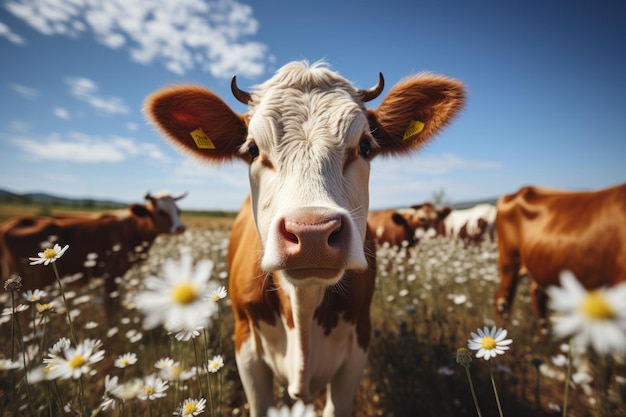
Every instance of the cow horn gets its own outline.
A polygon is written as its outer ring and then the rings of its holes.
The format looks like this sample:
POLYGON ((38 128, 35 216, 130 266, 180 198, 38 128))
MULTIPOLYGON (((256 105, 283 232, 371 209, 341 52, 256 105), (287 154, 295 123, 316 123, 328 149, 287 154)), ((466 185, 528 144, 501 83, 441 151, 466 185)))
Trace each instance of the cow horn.
POLYGON ((177 201, 186 197, 188 193, 187 191, 181 194, 181 195, 176 197, 172 197, 173 199, 173 200, 177 201))
POLYGON ((379 72, 379 80, 377 85, 369 89, 362 89, 358 90, 358 94, 359 94, 363 102, 367 102, 376 99, 382 92, 384 88, 384 78, 382 72, 379 72))
POLYGON ((236 99, 244 104, 248 104, 251 100, 251 94, 238 88, 236 81, 236 76, 233 76, 231 83, 231 90, 233 94, 236 99))

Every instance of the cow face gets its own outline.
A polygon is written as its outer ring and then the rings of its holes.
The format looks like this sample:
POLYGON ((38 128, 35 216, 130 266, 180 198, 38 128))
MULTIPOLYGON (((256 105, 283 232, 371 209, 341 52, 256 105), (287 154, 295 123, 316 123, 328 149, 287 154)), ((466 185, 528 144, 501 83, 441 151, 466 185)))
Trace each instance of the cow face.
POLYGON ((358 90, 342 77, 319 64, 290 63, 279 70, 274 77, 259 86, 251 93, 243 92, 233 83, 235 97, 249 105, 249 114, 238 115, 213 93, 200 87, 182 86, 164 89, 151 95, 146 102, 146 112, 150 120, 179 146, 197 156, 216 162, 236 158, 248 162, 254 216, 264 251, 261 261, 261 268, 267 272, 280 271, 285 278, 297 285, 313 281, 331 284, 340 279, 345 270, 367 268, 363 246, 366 230, 370 160, 378 155, 405 154, 423 144, 461 108, 464 94, 461 83, 439 76, 424 74, 405 79, 393 89, 376 110, 367 110, 364 103, 382 90, 382 75, 378 86, 370 90, 358 90))
POLYGON ((178 234, 183 233, 186 229, 180 217, 181 212, 175 202, 183 198, 187 195, 183 194, 177 197, 173 197, 168 193, 161 193, 154 195, 147 193, 145 197, 149 204, 148 208, 153 214, 153 216, 155 227, 158 233, 178 234))

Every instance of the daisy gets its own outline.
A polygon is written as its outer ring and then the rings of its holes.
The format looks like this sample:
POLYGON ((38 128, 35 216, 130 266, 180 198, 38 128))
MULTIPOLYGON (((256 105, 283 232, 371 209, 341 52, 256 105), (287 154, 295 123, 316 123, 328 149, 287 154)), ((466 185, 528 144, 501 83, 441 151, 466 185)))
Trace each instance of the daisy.
POLYGON ((164 380, 153 374, 145 377, 142 390, 137 397, 142 400, 153 400, 159 398, 165 397, 167 395, 166 392, 169 387, 168 385, 168 381, 164 380))
POLYGON ((54 378, 67 379, 71 378, 76 379, 80 378, 84 374, 89 373, 93 364, 102 360, 104 356, 104 351, 99 349, 102 345, 101 340, 86 339, 75 348, 70 347, 62 351, 58 357, 52 358, 54 364, 50 370, 54 378))
POLYGON ((47 265, 54 262, 62 256, 69 247, 69 245, 64 246, 66 247, 61 248, 59 244, 55 244, 53 248, 46 248, 43 252, 39 252, 37 257, 30 257, 30 265, 37 265, 42 264, 47 265))
POLYGON ((196 326, 195 328, 191 329, 184 329, 184 328, 177 333, 175 334, 175 338, 179 341, 189 341, 190 339, 198 337, 200 335, 200 331, 204 329, 202 326, 196 326))
POLYGON ((124 353, 117 358, 114 363, 114 366, 120 368, 124 368, 137 362, 137 355, 134 353, 124 353))
POLYGON ((496 329, 495 325, 489 330, 486 325, 483 329, 478 328, 478 334, 471 332, 472 339, 468 340, 468 348, 472 350, 479 350, 476 354, 476 358, 483 358, 487 360, 494 358, 499 354, 504 354, 504 351, 508 350, 509 346, 512 342, 512 339, 505 339, 507 332, 505 329, 496 329))
POLYGON ((312 405, 310 404, 305 406, 305 404, 300 400, 293 405, 290 411, 286 405, 284 405, 279 409, 274 407, 270 407, 267 412, 267 417, 315 417, 316 415, 312 405))
POLYGON ((208 298, 208 300, 217 302, 218 301, 226 297, 227 296, 227 292, 225 286, 219 286, 219 287, 213 290, 210 294, 208 298))
POLYGON ((610 288, 600 288, 588 291, 584 288, 572 273, 564 270, 560 275, 561 287, 551 286, 546 289, 549 299, 549 307, 560 315, 554 320, 553 331, 557 337, 571 337, 572 347, 584 351, 589 345, 597 352, 601 354, 626 352, 626 297, 626 283, 621 283, 610 288))
POLYGON ((0 359, 0 371, 5 370, 18 369, 22 367, 22 365, 20 362, 14 361, 7 359, 0 359))
POLYGON ((183 403, 174 414, 183 417, 196 416, 204 412, 206 401, 204 398, 198 400, 189 398, 183 402, 183 403))
POLYGON ((137 307, 144 315, 143 325, 145 329, 152 329, 160 324, 174 326, 165 329, 172 331, 178 331, 184 329, 192 329, 199 325, 206 328, 215 310, 205 300, 211 293, 212 289, 208 282, 213 266, 212 260, 203 260, 193 267, 193 257, 188 253, 183 253, 178 263, 170 259, 163 264, 163 278, 151 276, 145 280, 146 290, 138 294, 134 300, 137 307))
POLYGON ((47 292, 37 289, 33 290, 29 290, 23 293, 22 294, 23 298, 32 303, 35 302, 39 301, 43 298, 47 296, 47 292))
POLYGON ((224 361, 222 356, 221 355, 217 355, 212 358, 212 359, 208 361, 208 371, 211 373, 215 373, 221 369, 224 365, 224 361))

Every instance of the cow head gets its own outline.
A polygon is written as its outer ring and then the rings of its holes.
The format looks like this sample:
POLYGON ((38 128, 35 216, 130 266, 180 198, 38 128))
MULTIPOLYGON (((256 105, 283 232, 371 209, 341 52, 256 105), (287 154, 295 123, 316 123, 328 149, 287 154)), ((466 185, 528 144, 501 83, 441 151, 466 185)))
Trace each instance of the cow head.
POLYGON ((179 234, 185 232, 185 227, 180 217, 181 211, 176 204, 177 201, 185 197, 186 193, 176 197, 172 196, 168 192, 163 192, 153 195, 148 192, 144 198, 147 200, 148 204, 147 208, 153 215, 156 230, 160 233, 179 234))
POLYGON ((271 78, 249 93, 238 88, 233 77, 232 89, 235 97, 249 106, 248 114, 236 114, 215 94, 201 87, 184 85, 166 88, 152 94, 146 101, 145 110, 148 117, 173 143, 194 155, 213 162, 239 159, 248 163, 252 205, 256 224, 264 250, 260 265, 265 272, 280 271, 291 282, 297 285, 311 279, 329 284, 337 281, 347 269, 366 269, 367 264, 363 249, 369 200, 368 187, 371 160, 380 155, 402 155, 419 148, 453 117, 463 105, 464 89, 460 82, 437 75, 422 74, 406 78, 394 87, 375 110, 365 108, 365 102, 379 95, 383 87, 382 74, 377 86, 367 90, 356 89, 346 80, 323 65, 294 62, 284 66, 271 78))

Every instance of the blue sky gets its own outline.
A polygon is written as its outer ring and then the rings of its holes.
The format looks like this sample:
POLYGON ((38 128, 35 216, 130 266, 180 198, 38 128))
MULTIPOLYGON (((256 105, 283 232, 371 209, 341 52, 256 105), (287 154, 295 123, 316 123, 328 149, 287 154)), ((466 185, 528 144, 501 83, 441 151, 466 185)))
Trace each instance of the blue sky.
MULTIPOLYGON (((19 193, 41 191, 69 197, 107 198, 125 202, 139 202, 146 191, 190 192, 180 207, 188 209, 238 209, 248 189, 247 168, 242 162, 219 167, 198 163, 172 149, 148 126, 141 112, 143 99, 152 91, 169 84, 187 82, 204 84, 220 95, 238 113, 247 110, 229 94, 229 79, 237 73, 240 87, 247 88, 270 77, 277 68, 292 60, 326 61, 358 87, 371 87, 383 71, 388 90, 404 76, 421 71, 441 73, 465 81, 469 94, 465 110, 432 144, 410 158, 373 160, 370 184, 371 208, 399 207, 430 200, 435 191, 444 190, 448 201, 455 202, 496 197, 530 184, 567 189, 595 189, 626 182, 626 6, 620 1, 340 1, 304 1, 160 0, 148 1, 122 0, 0 0, 0 187, 19 193)), ((379 99, 368 104, 377 107, 379 99)))

